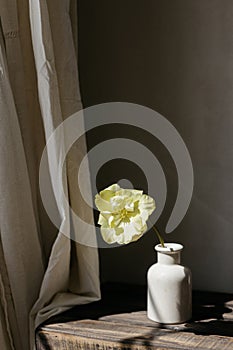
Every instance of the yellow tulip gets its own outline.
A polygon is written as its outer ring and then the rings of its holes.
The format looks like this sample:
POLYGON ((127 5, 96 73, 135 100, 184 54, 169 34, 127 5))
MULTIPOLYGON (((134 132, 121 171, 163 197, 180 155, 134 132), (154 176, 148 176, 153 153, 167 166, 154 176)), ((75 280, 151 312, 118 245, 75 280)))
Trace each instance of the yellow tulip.
POLYGON ((101 233, 104 240, 110 244, 117 242, 119 244, 126 244, 138 240, 147 230, 147 225, 146 223, 149 217, 156 208, 154 199, 151 197, 145 194, 141 190, 123 189, 117 184, 113 184, 95 196, 95 202, 96 206, 100 212, 98 223, 101 227, 101 233))

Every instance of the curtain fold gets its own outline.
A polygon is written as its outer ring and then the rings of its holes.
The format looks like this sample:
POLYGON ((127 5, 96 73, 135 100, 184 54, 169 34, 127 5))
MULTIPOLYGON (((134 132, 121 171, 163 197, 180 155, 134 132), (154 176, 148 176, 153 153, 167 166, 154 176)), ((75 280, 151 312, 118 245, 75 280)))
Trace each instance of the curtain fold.
MULTIPOLYGON (((69 239, 62 232, 71 230, 72 220, 68 205, 59 201, 59 191, 64 190, 69 200, 70 206, 75 210, 84 212, 88 222, 93 222, 92 211, 83 201, 76 182, 79 165, 86 152, 85 139, 80 141, 70 150, 64 168, 64 189, 54 188, 54 199, 60 220, 59 230, 51 223, 43 207, 39 192, 39 167, 41 154, 47 140, 58 125, 68 117, 82 108, 77 67, 77 47, 76 43, 77 27, 76 5, 74 0, 0 0, 1 31, 0 36, 0 189, 0 293, 1 297, 0 310, 0 349, 28 350, 34 348, 34 329, 49 317, 75 305, 94 301, 100 299, 98 253, 96 249, 82 245, 69 239)), ((54 142, 48 150, 48 177, 60 164, 60 160, 64 151, 62 142, 54 142)), ((86 173, 86 186, 90 186, 88 167, 86 173)), ((80 227, 74 227, 74 231, 79 231, 80 227)))

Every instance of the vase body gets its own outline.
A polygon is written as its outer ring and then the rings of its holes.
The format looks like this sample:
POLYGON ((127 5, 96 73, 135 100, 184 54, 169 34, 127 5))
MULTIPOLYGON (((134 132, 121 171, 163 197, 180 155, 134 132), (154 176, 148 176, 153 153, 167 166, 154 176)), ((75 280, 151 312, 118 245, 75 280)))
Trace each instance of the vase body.
POLYGON ((161 323, 167 324, 182 323, 190 319, 192 314, 192 291, 191 272, 188 268, 181 265, 180 262, 180 255, 183 248, 182 244, 170 243, 166 243, 164 249, 160 244, 155 247, 157 254, 157 262, 149 268, 147 277, 148 279, 147 314, 149 319, 161 323))

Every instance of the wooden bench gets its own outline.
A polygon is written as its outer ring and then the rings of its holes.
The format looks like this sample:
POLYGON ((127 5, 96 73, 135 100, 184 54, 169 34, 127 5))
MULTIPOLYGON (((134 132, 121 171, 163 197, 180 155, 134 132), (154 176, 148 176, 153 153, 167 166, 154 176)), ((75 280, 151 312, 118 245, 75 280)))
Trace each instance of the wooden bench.
POLYGON ((91 349, 100 350, 135 349, 158 349, 163 350, 174 349, 178 350, 185 349, 200 349, 233 350, 233 295, 203 292, 193 292, 193 319, 184 324, 174 325, 162 325, 149 320, 146 315, 146 288, 141 286, 119 285, 112 284, 102 287, 102 300, 91 304, 78 306, 64 313, 54 317, 38 328, 36 334, 37 350, 72 350, 91 349))

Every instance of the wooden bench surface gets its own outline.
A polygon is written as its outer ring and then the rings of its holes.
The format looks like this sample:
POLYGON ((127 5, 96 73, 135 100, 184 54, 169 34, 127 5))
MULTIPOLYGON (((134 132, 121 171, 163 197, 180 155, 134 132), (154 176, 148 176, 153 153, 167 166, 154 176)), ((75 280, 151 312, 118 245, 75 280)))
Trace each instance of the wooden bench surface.
POLYGON ((141 286, 119 285, 112 285, 102 287, 102 300, 91 304, 78 306, 62 314, 55 316, 39 327, 36 333, 37 350, 77 350, 85 349, 92 350, 143 349, 158 349, 162 350, 175 349, 200 349, 233 350, 233 295, 204 292, 193 292, 193 319, 186 323, 177 325, 162 325, 149 320, 146 314, 146 288, 141 286))

